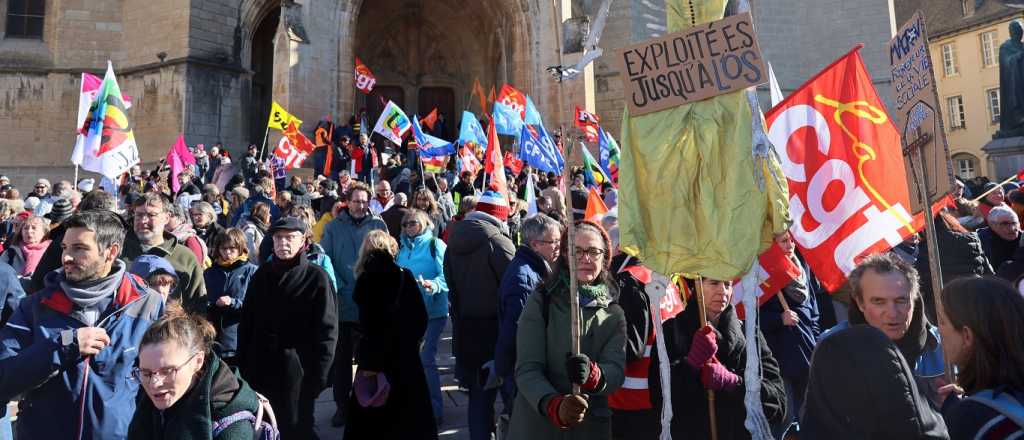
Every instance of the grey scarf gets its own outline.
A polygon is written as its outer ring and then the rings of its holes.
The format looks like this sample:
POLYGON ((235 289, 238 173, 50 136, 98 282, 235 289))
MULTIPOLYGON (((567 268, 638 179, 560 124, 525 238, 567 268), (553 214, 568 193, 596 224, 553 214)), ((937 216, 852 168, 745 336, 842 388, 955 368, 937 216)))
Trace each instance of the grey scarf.
POLYGON ((120 283, 125 271, 125 264, 120 260, 115 260, 111 268, 111 272, 105 277, 98 279, 75 283, 71 283, 61 276, 60 287, 75 306, 74 315, 88 326, 94 326, 103 310, 114 295, 120 283))

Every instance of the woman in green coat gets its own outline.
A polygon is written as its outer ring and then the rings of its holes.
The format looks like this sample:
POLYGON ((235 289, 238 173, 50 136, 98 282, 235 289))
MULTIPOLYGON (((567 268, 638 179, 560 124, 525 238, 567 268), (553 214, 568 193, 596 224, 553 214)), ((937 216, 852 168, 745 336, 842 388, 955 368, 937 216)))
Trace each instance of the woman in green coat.
POLYGON ((625 321, 622 309, 616 304, 617 290, 608 273, 610 241, 605 230, 594 222, 578 222, 574 243, 581 314, 580 354, 572 357, 569 302, 569 276, 567 264, 563 259, 551 277, 529 297, 519 323, 515 375, 519 392, 515 402, 509 434, 511 440, 580 439, 598 440, 611 438, 611 413, 607 403, 607 396, 618 389, 624 381, 625 347, 625 321), (572 384, 580 385, 580 394, 572 394, 572 384))
POLYGON ((255 391, 232 371, 211 349, 215 335, 214 327, 203 318, 186 314, 177 302, 170 302, 164 315, 147 329, 139 346, 138 365, 133 369, 132 378, 141 384, 135 413, 129 425, 128 440, 155 440, 159 439, 190 440, 251 440, 254 436, 254 424, 260 401, 255 391))

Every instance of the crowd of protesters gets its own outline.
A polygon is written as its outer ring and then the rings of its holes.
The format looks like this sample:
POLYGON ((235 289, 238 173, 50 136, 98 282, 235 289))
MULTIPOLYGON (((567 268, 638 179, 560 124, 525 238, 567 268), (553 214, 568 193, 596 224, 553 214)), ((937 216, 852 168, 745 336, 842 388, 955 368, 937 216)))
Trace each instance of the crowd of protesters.
POLYGON ((588 192, 582 172, 569 176, 566 195, 559 175, 508 168, 508 193, 488 189, 482 174, 453 168, 426 173, 410 151, 376 147, 366 136, 337 135, 330 166, 321 147, 313 157, 315 179, 290 175, 252 146, 235 164, 222 146, 193 148, 198 163, 176 177, 163 165, 146 172, 136 165, 116 184, 40 180, 25 194, 0 177, 0 400, 16 402, 17 412, 0 418, 0 439, 123 438, 251 438, 256 432, 288 439, 318 438, 313 412, 318 395, 331 386, 336 409, 330 424, 345 427, 346 438, 434 439, 447 423, 438 360, 442 333, 450 326, 457 384, 468 395, 467 416, 470 439, 657 439, 664 428, 675 438, 751 439, 744 421, 753 404, 767 418, 774 439, 1009 439, 1024 436, 1024 295, 1024 249, 1020 244, 1024 194, 1015 184, 959 183, 952 206, 935 217, 945 289, 932 292, 926 244, 915 236, 887 253, 864 257, 840 292, 825 291, 787 233, 775 240, 801 274, 761 306, 754 338, 749 340, 733 302, 733 280, 685 279, 668 290, 681 307, 669 316, 664 302, 652 305, 652 270, 618 248, 617 191, 609 182, 598 188, 610 210, 601 218, 583 219, 588 192), (757 353, 760 403, 746 400, 748 355, 757 353), (580 353, 572 354, 570 297, 580 300, 580 353), (663 405, 672 409, 672 422, 663 428, 663 405), (576 225, 571 243, 566 222, 576 225), (277 426, 264 415, 272 407, 277 426))

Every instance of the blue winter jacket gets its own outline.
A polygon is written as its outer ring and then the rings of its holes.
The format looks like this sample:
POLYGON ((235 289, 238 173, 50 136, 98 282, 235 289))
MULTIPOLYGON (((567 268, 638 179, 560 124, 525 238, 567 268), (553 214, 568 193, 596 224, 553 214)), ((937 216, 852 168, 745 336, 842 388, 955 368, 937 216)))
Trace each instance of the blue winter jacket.
POLYGON ((441 240, 436 238, 431 231, 426 231, 422 234, 413 238, 403 235, 401 239, 401 246, 396 261, 399 266, 410 270, 417 281, 421 278, 432 283, 434 287, 433 293, 428 293, 422 286, 418 285, 427 309, 429 319, 444 318, 448 316, 448 289, 443 272, 443 260, 447 245, 441 240))
POLYGON ((357 221, 349 214, 348 210, 344 210, 325 226, 323 235, 319 244, 332 261, 337 282, 337 289, 339 301, 339 322, 357 323, 359 319, 358 308, 353 299, 353 292, 355 285, 354 266, 358 257, 359 250, 366 235, 373 230, 387 231, 387 226, 380 217, 369 214, 357 221))
POLYGON ((499 289, 499 301, 497 309, 499 324, 498 337, 494 356, 496 373, 501 377, 511 377, 514 373, 516 358, 516 336, 519 318, 525 306, 528 297, 544 279, 549 271, 547 264, 540 255, 526 246, 519 246, 513 258, 503 275, 499 289))
POLYGON ((234 356, 237 349, 237 331, 241 316, 240 312, 250 280, 258 267, 246 260, 237 262, 227 267, 216 264, 207 269, 204 273, 204 279, 207 289, 207 302, 208 318, 217 330, 217 345, 214 350, 223 358, 230 358, 234 356), (231 304, 224 307, 217 305, 217 300, 223 296, 231 297, 231 304))
MULTIPOLYGON (((19 302, 26 295, 17 274, 11 266, 4 262, 0 262, 0 324, 2 321, 3 317, 9 317, 17 307, 19 302)), ((0 415, 4 414, 4 408, 0 408, 0 415)))
POLYGON ((19 410, 16 437, 20 440, 45 439, 125 439, 135 408, 139 385, 129 378, 138 354, 138 346, 145 331, 165 310, 162 296, 145 286, 140 279, 132 275, 123 275, 120 287, 112 295, 96 326, 105 329, 112 342, 97 354, 87 358, 80 357, 75 347, 62 345, 61 332, 86 326, 73 316, 74 305, 58 286, 64 274, 61 269, 47 274, 44 288, 22 301, 9 321, 0 331, 0 401, 5 402, 20 394, 19 410), (79 416, 84 407, 84 417, 79 416))

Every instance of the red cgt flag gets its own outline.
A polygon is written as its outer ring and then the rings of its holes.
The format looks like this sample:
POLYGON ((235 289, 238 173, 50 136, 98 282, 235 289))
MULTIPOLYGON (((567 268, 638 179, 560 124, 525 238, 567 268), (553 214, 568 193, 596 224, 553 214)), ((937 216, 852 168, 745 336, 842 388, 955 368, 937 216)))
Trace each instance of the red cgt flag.
POLYGON ((301 166, 304 161, 313 151, 315 147, 311 141, 299 131, 293 122, 290 122, 284 132, 284 136, 272 154, 284 160, 285 169, 289 169, 301 166))
POLYGON ((599 142, 599 136, 598 131, 600 119, 596 114, 589 112, 578 106, 575 107, 575 125, 583 131, 587 142, 599 142))
POLYGON ((790 230, 803 256, 828 290, 834 291, 841 286, 862 256, 887 251, 915 232, 909 211, 909 195, 899 133, 887 115, 861 59, 858 46, 823 70, 766 114, 770 141, 776 146, 789 189, 790 213, 794 223, 790 230))
POLYGON ((365 93, 370 94, 376 82, 376 79, 368 67, 362 63, 360 59, 356 56, 355 61, 355 70, 354 79, 356 88, 365 93))
POLYGON ((510 169, 514 175, 519 175, 524 165, 523 161, 515 157, 511 151, 506 151, 504 157, 504 166, 510 169))
POLYGON ((496 102, 500 102, 519 113, 521 119, 525 119, 526 101, 526 96, 521 92, 508 84, 504 84, 501 89, 496 102))

